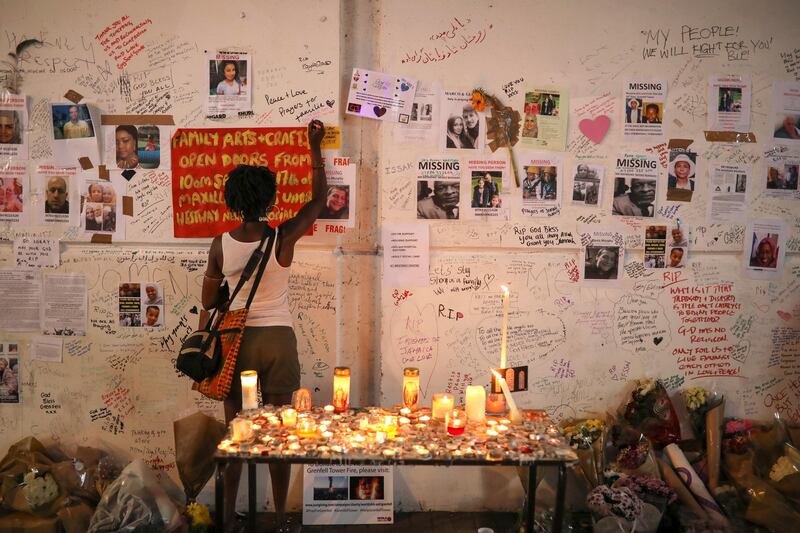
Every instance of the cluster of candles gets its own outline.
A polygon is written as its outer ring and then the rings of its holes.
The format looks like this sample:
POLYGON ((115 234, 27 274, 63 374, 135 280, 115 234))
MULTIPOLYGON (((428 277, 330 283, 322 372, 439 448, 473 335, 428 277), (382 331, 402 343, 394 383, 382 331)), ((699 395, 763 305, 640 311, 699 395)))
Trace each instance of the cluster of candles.
POLYGON ((490 417, 478 422, 470 420, 463 410, 453 408, 451 398, 437 405, 436 410, 422 408, 416 411, 398 406, 393 409, 369 408, 337 412, 335 405, 316 407, 300 412, 291 406, 275 407, 270 405, 244 412, 232 421, 227 438, 218 445, 218 453, 249 456, 291 456, 333 459, 350 457, 404 460, 417 459, 513 461, 522 463, 543 458, 576 460, 574 452, 545 414, 539 411, 527 411, 522 423, 513 423, 510 419, 490 417))

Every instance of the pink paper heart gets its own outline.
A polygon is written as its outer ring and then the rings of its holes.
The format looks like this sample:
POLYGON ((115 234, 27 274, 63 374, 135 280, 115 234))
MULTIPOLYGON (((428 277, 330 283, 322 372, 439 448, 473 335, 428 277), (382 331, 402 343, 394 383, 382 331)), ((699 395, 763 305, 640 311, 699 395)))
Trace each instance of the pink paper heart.
POLYGON ((777 313, 782 320, 789 322, 792 318, 792 314, 778 309, 777 313))
POLYGON ((584 119, 579 122, 579 130, 588 138, 596 144, 600 143, 610 128, 610 118, 604 114, 593 119, 584 119))

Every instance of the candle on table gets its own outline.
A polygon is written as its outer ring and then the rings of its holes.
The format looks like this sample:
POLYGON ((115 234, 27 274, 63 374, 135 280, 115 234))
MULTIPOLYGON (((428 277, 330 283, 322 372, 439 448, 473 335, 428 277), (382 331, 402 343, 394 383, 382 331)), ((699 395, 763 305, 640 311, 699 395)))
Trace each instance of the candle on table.
POLYGON ((238 442, 245 441, 252 437, 252 423, 246 419, 237 417, 233 419, 231 423, 232 433, 232 440, 238 442))
POLYGON ((281 412, 281 416, 282 422, 285 427, 294 427, 297 422, 297 411, 292 408, 286 408, 281 412))
POLYGON ((507 362, 507 333, 509 309, 510 291, 504 284, 501 288, 503 292, 503 312, 501 336, 500 368, 506 368, 507 362))
POLYGON ((463 412, 459 410, 453 410, 446 413, 446 423, 447 433, 450 435, 460 435, 464 433, 466 422, 463 412))
POLYGON ((305 438, 314 436, 316 432, 316 424, 313 419, 305 417, 300 419, 297 423, 297 431, 299 436, 305 438))
POLYGON ((505 411, 506 405, 505 400, 503 394, 496 393, 492 393, 487 396, 486 401, 486 411, 493 414, 500 414, 505 411))
POLYGON ((432 406, 432 417, 435 419, 444 419, 447 412, 452 410, 454 406, 454 398, 451 394, 445 393, 438 393, 433 395, 432 406))
POLYGON ((240 373, 242 396, 242 409, 246 411, 247 410, 257 409, 258 407, 257 389, 258 375, 255 370, 245 370, 240 373))
POLYGON ((403 380, 402 399, 404 407, 413 411, 418 408, 419 398, 419 368, 408 367, 403 369, 403 380))
POLYGON ((465 398, 465 408, 468 421, 481 422, 485 419, 486 403, 486 395, 483 386, 471 385, 466 387, 465 398))
POLYGON ((522 422, 522 416, 511 395, 507 382, 493 369, 491 370, 500 384, 502 390, 509 407, 511 421, 516 424, 522 422))
POLYGON ((301 388, 296 391, 293 404, 295 409, 299 412, 305 412, 310 410, 312 406, 312 398, 310 390, 307 388, 301 388))
POLYGON ((331 414, 335 411, 335 407, 334 406, 329 404, 324 406, 323 409, 326 414, 331 414))
POLYGON ((334 385, 333 404, 336 412, 344 412, 349 408, 350 390, 350 367, 336 367, 334 370, 334 385))

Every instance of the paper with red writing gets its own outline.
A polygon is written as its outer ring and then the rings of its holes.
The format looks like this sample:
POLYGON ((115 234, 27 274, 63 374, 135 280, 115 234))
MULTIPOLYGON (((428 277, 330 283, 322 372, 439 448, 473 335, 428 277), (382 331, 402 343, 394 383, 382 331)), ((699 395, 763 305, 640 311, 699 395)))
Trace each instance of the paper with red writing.
POLYGON ((242 221, 227 209, 224 198, 224 186, 228 173, 240 164, 266 166, 276 173, 277 187, 275 207, 270 214, 271 224, 275 226, 295 216, 297 212, 311 197, 312 167, 306 127, 277 128, 189 128, 177 130, 172 140, 172 177, 174 237, 179 238, 212 237, 233 229, 242 221))

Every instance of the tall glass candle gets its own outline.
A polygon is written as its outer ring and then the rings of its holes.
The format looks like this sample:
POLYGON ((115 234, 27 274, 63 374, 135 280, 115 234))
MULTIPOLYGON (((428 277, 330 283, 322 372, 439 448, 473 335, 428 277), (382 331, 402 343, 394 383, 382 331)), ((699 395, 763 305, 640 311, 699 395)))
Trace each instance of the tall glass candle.
POLYGON ((307 388, 299 388, 295 393, 294 400, 293 404, 295 409, 299 412, 305 412, 311 410, 312 404, 312 398, 310 390, 307 388))
POLYGON ((506 368, 507 362, 507 334, 508 322, 510 291, 504 284, 501 288, 503 292, 503 312, 501 336, 500 368, 506 368))
POLYGON ((258 409, 257 385, 258 379, 258 373, 254 370, 245 370, 240 374, 242 394, 242 409, 246 411, 246 410, 258 409))
POLYGON ((402 395, 404 408, 405 407, 413 411, 418 410, 419 398, 419 385, 420 377, 418 368, 409 367, 404 369, 403 374, 403 384, 402 395))
POLYGON ((465 397, 465 407, 467 419, 474 422, 481 422, 485 419, 486 403, 486 397, 484 388, 482 386, 474 385, 466 386, 465 397))
POLYGON ((437 419, 444 420, 446 413, 454 409, 454 398, 451 394, 445 393, 438 393, 433 395, 432 404, 432 418, 437 419))
POLYGON ((335 367, 334 372, 334 383, 333 387, 334 391, 333 396, 333 404, 336 412, 342 412, 349 409, 350 389, 350 367, 335 367))

